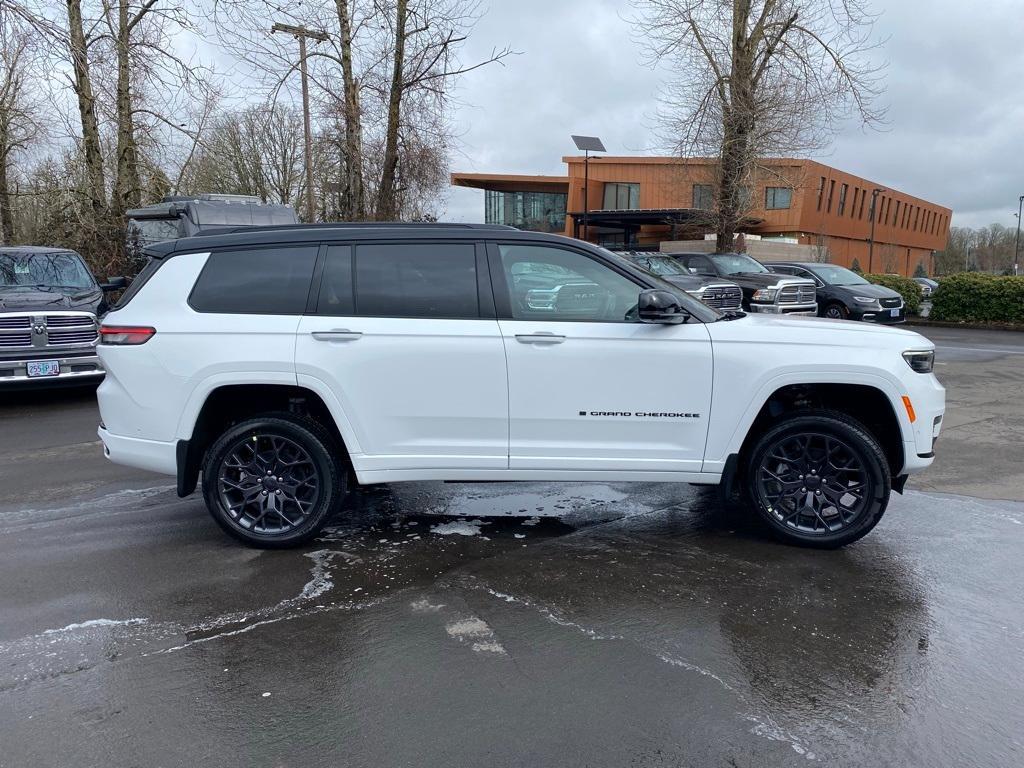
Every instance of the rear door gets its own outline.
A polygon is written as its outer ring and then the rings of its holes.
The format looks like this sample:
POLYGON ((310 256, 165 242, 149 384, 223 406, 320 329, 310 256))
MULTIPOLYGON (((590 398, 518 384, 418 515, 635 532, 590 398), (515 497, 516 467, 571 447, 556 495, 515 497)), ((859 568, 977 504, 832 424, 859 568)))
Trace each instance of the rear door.
POLYGON ((296 367, 300 382, 319 381, 338 399, 355 435, 362 455, 355 459, 364 470, 412 469, 507 469, 508 403, 505 355, 494 311, 483 247, 467 241, 439 242, 400 241, 325 245, 316 306, 300 321, 296 345, 296 367))
POLYGON ((703 458, 711 397, 712 351, 708 330, 700 321, 675 326, 639 323, 634 315, 639 293, 645 288, 632 277, 582 250, 552 244, 494 243, 490 251, 491 271, 508 365, 510 469, 700 472, 703 458))

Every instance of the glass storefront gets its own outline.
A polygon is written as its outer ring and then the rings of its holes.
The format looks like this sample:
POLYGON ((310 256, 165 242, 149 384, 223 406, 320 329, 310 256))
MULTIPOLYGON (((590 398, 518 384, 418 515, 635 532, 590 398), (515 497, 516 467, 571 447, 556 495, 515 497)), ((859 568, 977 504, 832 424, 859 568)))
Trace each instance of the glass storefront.
POLYGON ((563 233, 565 228, 567 197, 566 193, 521 192, 504 192, 485 190, 485 222, 489 224, 501 224, 510 225, 524 230, 557 233, 563 233))

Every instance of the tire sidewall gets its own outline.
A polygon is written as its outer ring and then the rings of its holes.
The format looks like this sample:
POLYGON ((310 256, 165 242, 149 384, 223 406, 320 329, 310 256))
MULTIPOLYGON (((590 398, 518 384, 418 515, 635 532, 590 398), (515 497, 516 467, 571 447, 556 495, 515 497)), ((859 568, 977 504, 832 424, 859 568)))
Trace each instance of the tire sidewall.
POLYGON ((209 449, 203 469, 203 495, 212 517, 230 535, 250 545, 266 548, 282 548, 296 546, 313 538, 333 513, 344 495, 345 476, 331 447, 318 432, 317 425, 299 419, 282 416, 253 418, 236 425, 224 432, 209 449), (319 476, 321 492, 317 503, 304 522, 293 530, 281 535, 265 535, 255 534, 238 525, 227 511, 220 496, 219 487, 220 468, 229 450, 241 440, 256 434, 280 436, 293 441, 309 454, 319 476))
POLYGON ((789 419, 769 429, 755 444, 745 468, 745 488, 747 497, 756 509, 761 519, 777 537, 788 543, 819 548, 836 548, 859 539, 873 528, 885 511, 891 487, 891 480, 884 454, 864 428, 826 417, 806 415, 789 419), (810 534, 792 529, 777 519, 760 495, 756 478, 761 464, 767 452, 779 441, 803 432, 829 435, 840 439, 852 449, 862 463, 868 475, 871 497, 860 517, 852 524, 832 534, 810 534))
POLYGON ((839 302, 832 302, 825 307, 824 313, 824 317, 832 319, 849 319, 850 314, 847 308, 839 302), (838 309, 838 317, 832 317, 827 313, 832 309, 838 309))

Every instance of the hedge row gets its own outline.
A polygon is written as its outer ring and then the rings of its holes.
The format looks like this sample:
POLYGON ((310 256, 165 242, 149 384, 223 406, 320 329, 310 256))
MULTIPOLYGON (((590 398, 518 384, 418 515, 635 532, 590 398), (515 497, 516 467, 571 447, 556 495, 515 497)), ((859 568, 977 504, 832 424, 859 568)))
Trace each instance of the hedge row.
POLYGON ((909 278, 897 275, 881 274, 865 274, 864 276, 869 282, 887 287, 896 291, 901 294, 908 314, 919 314, 922 294, 920 285, 909 278))
POLYGON ((938 321, 969 322, 1024 323, 1024 276, 998 276, 976 273, 960 273, 942 279, 940 287, 933 296, 930 318, 938 321))

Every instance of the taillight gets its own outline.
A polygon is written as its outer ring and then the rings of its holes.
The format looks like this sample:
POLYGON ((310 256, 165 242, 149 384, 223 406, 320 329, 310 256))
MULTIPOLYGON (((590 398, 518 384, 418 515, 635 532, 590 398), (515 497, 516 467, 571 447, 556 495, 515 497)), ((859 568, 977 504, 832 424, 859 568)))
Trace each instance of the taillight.
POLYGON ((148 341, 156 332, 156 328, 141 326, 115 326, 101 325, 100 330, 100 343, 110 345, 140 345, 148 341))

